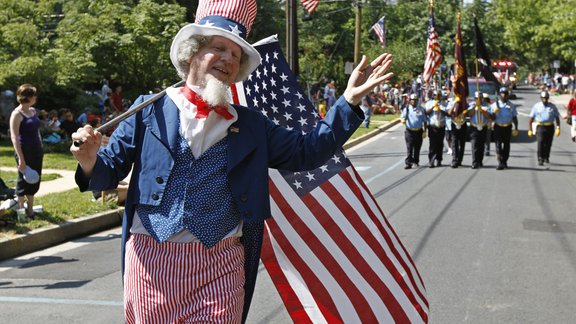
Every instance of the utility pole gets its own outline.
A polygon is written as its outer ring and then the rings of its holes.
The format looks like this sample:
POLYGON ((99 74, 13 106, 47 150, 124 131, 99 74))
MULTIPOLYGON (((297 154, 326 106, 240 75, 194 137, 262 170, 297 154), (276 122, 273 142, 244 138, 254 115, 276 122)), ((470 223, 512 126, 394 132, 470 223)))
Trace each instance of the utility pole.
POLYGON ((355 26, 355 31, 354 54, 354 66, 357 66, 359 62, 360 58, 360 50, 361 28, 362 6, 362 0, 355 0, 356 13, 355 26))
POLYGON ((297 0, 286 0, 286 46, 287 60, 290 68, 295 75, 298 75, 299 71, 298 60, 298 39, 297 16, 297 0))

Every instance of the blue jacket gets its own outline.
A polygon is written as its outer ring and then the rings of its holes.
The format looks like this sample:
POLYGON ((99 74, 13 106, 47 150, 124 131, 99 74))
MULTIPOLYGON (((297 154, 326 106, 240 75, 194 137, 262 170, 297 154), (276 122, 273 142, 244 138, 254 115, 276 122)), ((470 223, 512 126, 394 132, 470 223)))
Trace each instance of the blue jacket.
MULTIPOLYGON (((264 220, 271 216, 268 183, 268 168, 274 168, 295 171, 311 170, 321 166, 345 143, 365 118, 358 107, 353 108, 341 97, 310 134, 302 135, 300 131, 290 131, 273 123, 261 113, 235 104, 239 119, 230 126, 228 133, 228 178, 233 196, 244 221, 243 235, 242 239, 245 250, 246 277, 244 315, 245 321, 253 292, 259 263, 264 220)), ((124 247, 129 236, 136 204, 159 205, 174 163, 172 152, 178 145, 179 110, 167 95, 121 122, 110 138, 108 146, 99 151, 97 161, 91 178, 86 178, 78 167, 76 174, 76 181, 81 191, 89 190, 96 191, 115 189, 119 181, 123 180, 133 168, 124 211, 122 241, 122 269, 124 269, 124 247)), ((148 99, 142 96, 135 101, 134 106, 148 99)))

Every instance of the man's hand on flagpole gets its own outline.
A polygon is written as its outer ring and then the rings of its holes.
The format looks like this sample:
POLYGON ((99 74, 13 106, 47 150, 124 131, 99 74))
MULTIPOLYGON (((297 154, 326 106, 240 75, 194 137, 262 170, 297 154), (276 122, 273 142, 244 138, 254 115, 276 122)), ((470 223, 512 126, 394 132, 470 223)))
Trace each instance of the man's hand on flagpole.
POLYGON ((344 97, 348 103, 355 106, 359 104, 364 96, 365 96, 375 87, 390 78, 394 73, 386 73, 392 62, 392 54, 384 53, 374 60, 369 65, 365 55, 363 55, 361 61, 353 71, 348 81, 347 87, 344 92, 344 97))
POLYGON ((86 176, 90 177, 97 160, 97 154, 102 142, 102 134, 96 130, 94 130, 91 125, 86 125, 79 129, 71 135, 72 142, 79 141, 83 143, 81 146, 71 145, 70 150, 73 155, 77 160, 86 176))

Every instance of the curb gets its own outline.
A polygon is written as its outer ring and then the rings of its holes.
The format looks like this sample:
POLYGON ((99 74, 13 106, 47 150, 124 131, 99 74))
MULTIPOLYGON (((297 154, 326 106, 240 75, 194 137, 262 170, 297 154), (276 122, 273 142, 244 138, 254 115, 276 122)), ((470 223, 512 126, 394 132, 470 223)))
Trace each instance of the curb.
POLYGON ((393 120, 386 124, 379 127, 373 131, 357 138, 353 140, 351 140, 345 143, 343 147, 345 150, 350 148, 363 142, 396 125, 401 121, 398 117, 397 119, 393 120))
POLYGON ((89 216, 71 220, 65 223, 46 228, 37 229, 10 239, 0 240, 0 260, 4 260, 33 252, 53 246, 70 240, 112 228, 121 225, 123 208, 120 208, 115 210, 107 211, 89 216))
MULTIPOLYGON (((122 222, 123 208, 104 212, 72 220, 65 223, 46 228, 37 229, 10 239, 6 239, 0 240, 0 260, 12 258, 44 249, 70 240, 88 235, 120 226, 122 222)), ((400 122, 400 119, 395 119, 362 136, 350 141, 346 142, 343 148, 346 150, 367 140, 394 126, 400 122)))

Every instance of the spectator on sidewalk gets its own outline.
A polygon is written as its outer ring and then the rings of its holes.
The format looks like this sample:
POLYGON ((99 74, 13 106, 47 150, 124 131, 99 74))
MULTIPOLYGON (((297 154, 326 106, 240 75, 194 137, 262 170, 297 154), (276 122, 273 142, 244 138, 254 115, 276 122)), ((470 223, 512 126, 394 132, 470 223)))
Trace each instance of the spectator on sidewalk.
POLYGON ((571 138, 573 142, 576 142, 576 92, 572 92, 572 97, 569 102, 567 106, 567 113, 564 117, 569 125, 571 130, 571 138))
POLYGON ((73 133, 77 131, 80 126, 76 122, 74 118, 74 115, 70 109, 64 108, 66 109, 63 109, 62 119, 60 124, 60 128, 64 131, 64 134, 67 140, 70 140, 73 133))
POLYGON ((13 111, 10 118, 10 130, 12 143, 15 151, 15 155, 18 172, 18 177, 16 187, 16 192, 19 208, 26 208, 25 212, 28 218, 36 217, 33 210, 34 196, 38 191, 40 186, 40 179, 42 171, 43 151, 42 140, 39 130, 41 123, 33 106, 36 102, 37 98, 37 90, 32 84, 23 84, 16 91, 17 100, 19 104, 13 111))
POLYGON ((111 110, 115 113, 122 113, 123 111, 123 101, 121 93, 122 91, 122 85, 118 84, 114 87, 114 91, 111 93, 110 98, 109 104, 112 109, 111 110))

